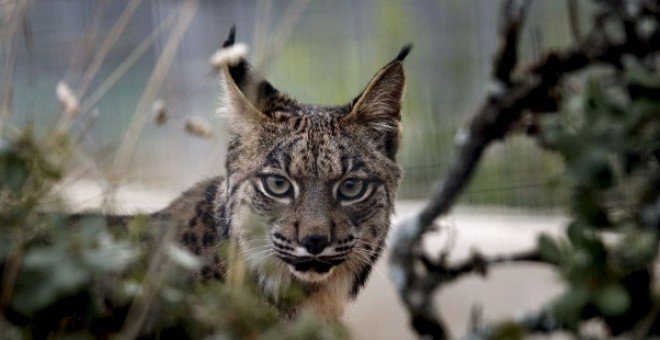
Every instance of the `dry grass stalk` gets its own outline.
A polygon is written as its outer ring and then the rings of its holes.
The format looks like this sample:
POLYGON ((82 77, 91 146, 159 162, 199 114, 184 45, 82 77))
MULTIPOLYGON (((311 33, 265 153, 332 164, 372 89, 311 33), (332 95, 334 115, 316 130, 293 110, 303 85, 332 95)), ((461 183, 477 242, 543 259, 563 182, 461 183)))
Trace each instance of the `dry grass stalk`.
MULTIPOLYGON (((253 65, 259 70, 265 73, 273 64, 285 44, 284 43, 291 34, 301 15, 310 2, 309 0, 299 0, 289 5, 279 22, 268 44, 264 44, 264 47, 260 49, 254 59, 253 65)), ((261 24, 266 25, 267 21, 261 24)))
POLYGON ((148 107, 152 104, 161 88, 173 61, 180 43, 198 8, 199 0, 188 0, 183 6, 179 12, 177 22, 174 27, 155 66, 153 71, 134 113, 133 119, 124 135, 123 141, 119 148, 112 170, 112 176, 117 179, 123 175, 132 157, 142 131, 149 120, 149 114, 148 107))
POLYGON ((0 28, 0 43, 4 44, 12 40, 15 36, 22 22, 23 15, 29 7, 29 0, 17 0, 12 1, 8 0, 4 0, 0 2, 0 10, 2 13, 4 26, 0 28))
MULTIPOLYGON (((99 48, 87 70, 85 72, 78 88, 77 93, 79 98, 83 97, 86 93, 101 67, 108 53, 118 40, 138 7, 143 0, 131 0, 125 8, 118 20, 112 28, 99 48)), ((55 135, 60 135, 66 132, 70 127, 71 123, 71 117, 64 111, 54 129, 55 135)))
POLYGON ((94 50, 96 40, 100 32, 103 15, 107 10, 112 1, 113 0, 101 0, 95 7, 90 21, 90 27, 85 29, 79 49, 80 49, 80 53, 76 53, 73 60, 70 64, 67 70, 65 79, 80 79, 82 75, 84 63, 92 54, 94 50))
POLYGON ((207 138, 211 138, 213 134, 213 131, 210 124, 207 121, 200 117, 191 117, 185 121, 184 126, 187 133, 198 137, 207 138))
POLYGON ((157 126, 161 126, 165 124, 168 120, 169 116, 168 111, 166 110, 164 102, 161 100, 156 100, 152 106, 152 113, 153 119, 155 123, 157 126))
POLYGON ((15 66, 18 41, 15 38, 29 7, 29 2, 26 0, 18 1, 4 1, 0 3, 2 12, 4 25, 0 27, 0 45, 2 58, 4 61, 2 79, 2 84, 0 90, 0 136, 4 129, 6 121, 11 117, 13 110, 13 87, 12 83, 15 66))
POLYGON ((119 18, 106 37, 97 51, 90 65, 84 74, 80 85, 78 88, 78 92, 80 96, 84 96, 103 63, 108 53, 116 43, 128 24, 139 6, 143 0, 131 0, 125 8, 119 18))
POLYGON ((265 48, 267 44, 269 36, 271 32, 270 27, 270 19, 272 11, 272 0, 260 0, 257 6, 258 19, 255 23, 254 32, 252 42, 252 46, 254 46, 254 55, 259 56, 263 55, 267 52, 265 48))
POLYGON ((131 53, 89 96, 86 100, 83 101, 81 110, 83 114, 89 111, 93 106, 97 104, 100 99, 104 97, 107 93, 128 71, 149 49, 158 39, 166 28, 172 25, 177 17, 178 11, 174 11, 153 30, 131 53))
POLYGON ((56 93, 58 100, 64 108, 64 112, 69 120, 76 118, 80 112, 80 103, 78 99, 73 92, 73 91, 65 81, 59 81, 56 87, 56 93))
POLYGON ((129 309, 123 325, 116 339, 135 339, 139 334, 143 325, 146 320, 154 300, 169 270, 171 263, 168 252, 176 238, 177 232, 177 227, 170 223, 159 225, 165 231, 160 239, 156 250, 151 258, 140 293, 135 298, 129 309))

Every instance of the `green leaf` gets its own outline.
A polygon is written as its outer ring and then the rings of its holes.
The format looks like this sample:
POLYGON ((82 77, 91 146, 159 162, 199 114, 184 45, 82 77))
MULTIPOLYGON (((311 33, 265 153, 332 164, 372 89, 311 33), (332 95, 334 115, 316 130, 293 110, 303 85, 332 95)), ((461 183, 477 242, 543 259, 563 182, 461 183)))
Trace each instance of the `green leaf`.
POLYGON ((646 88, 660 90, 660 78, 656 73, 652 71, 647 67, 643 65, 636 60, 632 58, 626 58, 626 70, 625 74, 627 82, 632 85, 635 85, 646 88))
MULTIPOLYGON (((588 184, 597 188, 602 189, 609 188, 613 183, 613 177, 608 158, 609 151, 603 147, 605 146, 597 147, 596 146, 584 150, 582 154, 571 164, 569 164, 568 173, 576 183, 584 184, 588 184)), ((595 143, 592 141, 586 141, 584 142, 595 143)))
POLYGON ((33 247, 22 262, 24 267, 19 276, 16 286, 16 292, 13 302, 14 307, 21 312, 29 315, 53 303, 56 299, 70 295, 83 288, 90 278, 91 273, 82 266, 68 249, 60 246, 33 247))
POLYGON ((193 254, 184 248, 174 244, 170 244, 167 248, 167 254, 172 261, 183 268, 187 269, 192 271, 197 270, 201 267, 201 263, 198 257, 193 254))
POLYGON ((582 276, 584 276, 590 268, 593 262, 592 257, 588 252, 582 249, 577 249, 572 255, 571 260, 572 268, 578 272, 582 276))
POLYGON ((609 284, 597 292, 594 298, 594 303, 605 316, 616 316, 626 312, 630 306, 630 297, 627 291, 620 284, 609 284))
POLYGON ((4 232, 0 232, 0 262, 4 263, 6 261, 5 259, 8 255, 11 249, 13 240, 12 238, 12 234, 9 232, 2 231, 4 232))
POLYGON ((101 245, 95 248, 86 249, 83 251, 82 258, 87 266, 94 272, 118 272, 124 269, 129 265, 137 260, 139 256, 139 252, 135 249, 129 246, 127 242, 116 242, 111 240, 109 236, 105 235, 105 237, 100 241, 101 245))
POLYGON ((14 193, 18 193, 26 182, 29 175, 29 169, 24 159, 13 153, 9 153, 2 160, 2 164, 0 176, 0 187, 6 187, 14 193))
POLYGON ((505 322, 496 326, 493 332, 489 337, 489 339, 496 340, 500 340, 507 339, 505 340, 525 339, 527 333, 527 329, 523 326, 517 323, 513 322, 505 322))
POLYGON ((573 212, 577 220, 582 224, 581 227, 584 228, 591 226, 596 227, 607 227, 611 225, 606 212, 603 207, 599 204, 598 199, 599 197, 596 191, 582 187, 575 189, 572 199, 573 212))
POLYGON ((566 231, 569 240, 573 246, 579 246, 583 243, 585 238, 584 233, 584 227, 580 224, 577 222, 574 222, 570 223, 566 231))
POLYGON ((581 285, 577 286, 569 287, 569 290, 553 302, 553 310, 558 319, 562 320, 567 323, 572 324, 577 322, 584 307, 586 306, 590 299, 590 295, 587 289, 581 285))
POLYGON ((537 247, 542 257, 547 260, 554 263, 560 263, 563 257, 563 255, 559 247, 555 241, 547 235, 541 235, 538 239, 538 243, 537 247))

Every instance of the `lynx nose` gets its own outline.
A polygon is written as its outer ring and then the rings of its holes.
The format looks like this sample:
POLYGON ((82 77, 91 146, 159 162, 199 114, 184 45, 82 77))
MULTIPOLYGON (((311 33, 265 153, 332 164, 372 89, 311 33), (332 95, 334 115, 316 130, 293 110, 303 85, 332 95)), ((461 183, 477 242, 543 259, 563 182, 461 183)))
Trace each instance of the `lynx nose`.
POLYGON ((314 255, 320 254, 323 250, 329 243, 329 241, 327 237, 320 235, 311 235, 304 237, 301 243, 307 250, 309 252, 314 255))

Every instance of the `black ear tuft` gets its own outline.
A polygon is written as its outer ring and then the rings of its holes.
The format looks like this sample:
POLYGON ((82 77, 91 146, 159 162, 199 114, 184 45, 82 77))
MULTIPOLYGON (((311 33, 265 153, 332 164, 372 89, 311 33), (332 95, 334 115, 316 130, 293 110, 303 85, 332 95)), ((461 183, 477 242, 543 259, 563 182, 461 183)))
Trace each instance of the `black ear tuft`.
POLYGON ((224 48, 228 47, 233 45, 235 41, 236 29, 235 25, 232 25, 231 29, 230 30, 228 38, 225 41, 222 46, 224 48))
MULTIPOLYGON (((271 84, 255 71, 249 63, 244 57, 240 56, 236 61, 224 63, 222 68, 224 73, 227 87, 229 109, 237 116, 248 116, 259 119, 263 118, 263 114, 268 112, 272 97, 278 96, 279 92, 271 84)), ((235 40, 236 36, 236 28, 233 24, 227 38, 221 48, 228 49, 238 45, 235 40)))
POLYGON ((397 56, 394 60, 397 61, 403 61, 407 56, 409 54, 413 47, 412 43, 407 43, 409 44, 404 45, 400 51, 397 56))

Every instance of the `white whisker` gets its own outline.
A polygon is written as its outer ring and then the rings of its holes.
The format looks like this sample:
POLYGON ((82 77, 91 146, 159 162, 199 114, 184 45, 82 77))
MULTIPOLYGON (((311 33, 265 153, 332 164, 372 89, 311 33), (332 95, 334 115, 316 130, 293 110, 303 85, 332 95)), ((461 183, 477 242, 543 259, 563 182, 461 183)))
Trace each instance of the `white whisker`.
POLYGON ((388 279, 386 275, 379 269, 376 266, 375 261, 373 261, 365 256, 367 255, 358 251, 354 253, 356 255, 353 258, 361 261, 368 266, 371 266, 373 271, 375 272, 381 277, 385 279, 388 279))

